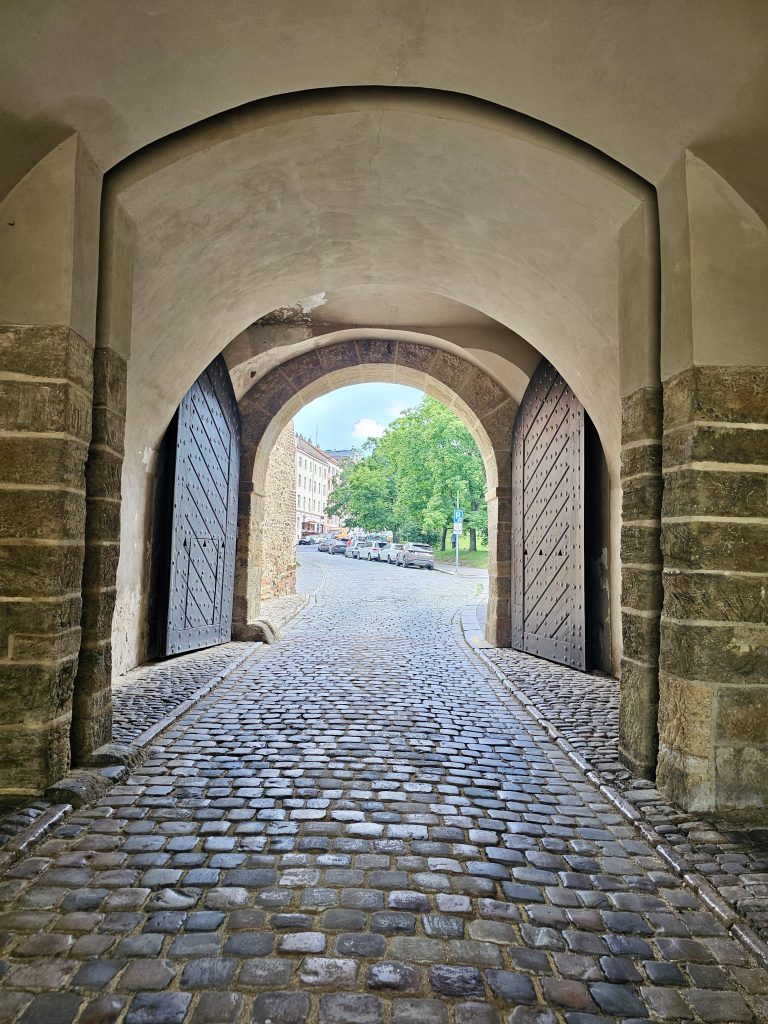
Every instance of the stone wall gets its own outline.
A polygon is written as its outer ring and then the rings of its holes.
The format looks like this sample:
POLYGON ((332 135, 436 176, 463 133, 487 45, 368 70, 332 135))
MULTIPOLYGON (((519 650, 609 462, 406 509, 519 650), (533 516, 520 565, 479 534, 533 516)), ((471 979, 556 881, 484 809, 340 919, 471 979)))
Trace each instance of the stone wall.
POLYGON ((261 600, 294 594, 296 585, 296 511, 295 469, 296 455, 294 429, 292 421, 279 435, 269 458, 265 484, 263 536, 263 554, 261 578, 261 600))
POLYGON ((768 801, 768 776, 765 767, 768 756, 768 573, 768 404, 768 368, 702 366, 685 370, 664 383, 664 413, 662 541, 664 570, 659 671, 660 696, 658 781, 667 794, 687 808, 763 819, 768 801))
POLYGON ((61 326, 5 326, 0 329, 0 424, 3 435, 0 469, 0 590, 3 596, 0 635, 0 797, 36 793, 63 775, 70 763, 69 739, 73 693, 81 636, 81 597, 86 509, 85 466, 91 434, 93 347, 74 330, 61 326))

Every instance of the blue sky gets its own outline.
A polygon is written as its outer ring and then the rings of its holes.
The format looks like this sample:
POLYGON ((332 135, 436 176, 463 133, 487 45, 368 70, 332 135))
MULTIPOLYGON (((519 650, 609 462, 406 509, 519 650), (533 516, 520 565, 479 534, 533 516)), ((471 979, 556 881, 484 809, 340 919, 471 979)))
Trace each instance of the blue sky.
POLYGON ((380 436, 388 424, 406 409, 418 404, 422 397, 422 391, 401 385, 370 383, 343 387, 317 399, 305 406, 294 419, 295 431, 314 441, 317 433, 319 446, 324 449, 345 449, 361 446, 369 436, 380 436))

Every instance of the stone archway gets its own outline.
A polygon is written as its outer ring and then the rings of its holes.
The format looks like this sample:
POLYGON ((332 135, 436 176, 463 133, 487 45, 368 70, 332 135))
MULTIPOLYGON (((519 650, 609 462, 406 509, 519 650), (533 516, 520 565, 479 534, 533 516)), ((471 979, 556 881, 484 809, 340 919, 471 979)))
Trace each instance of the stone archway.
POLYGON ((255 635, 260 603, 261 531, 263 519, 264 485, 269 454, 282 428, 303 405, 320 395, 349 384, 378 380, 391 380, 416 386, 442 400, 460 416, 476 438, 486 469, 489 531, 489 596, 486 636, 494 646, 508 646, 510 633, 511 451, 512 431, 518 404, 500 384, 469 360, 424 344, 382 339, 360 339, 327 345, 290 359, 258 380, 241 400, 242 440, 238 534, 233 611, 233 635, 239 639, 251 639, 255 635))

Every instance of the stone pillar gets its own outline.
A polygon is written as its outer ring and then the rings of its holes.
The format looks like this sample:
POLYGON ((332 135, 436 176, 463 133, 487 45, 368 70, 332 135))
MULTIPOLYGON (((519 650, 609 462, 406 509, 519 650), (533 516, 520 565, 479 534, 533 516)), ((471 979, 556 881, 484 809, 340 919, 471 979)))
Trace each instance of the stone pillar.
POLYGON ((261 639, 261 628, 254 629, 260 618, 261 559, 260 543, 261 527, 264 511, 264 495, 255 490, 253 480, 253 453, 244 448, 241 454, 241 471, 239 489, 236 555, 235 564, 232 635, 234 639, 241 640, 261 639))
POLYGON ((486 494, 488 514, 488 539, 489 543, 488 562, 488 607, 486 623, 486 640, 495 647, 509 647, 511 642, 511 559, 512 537, 511 510, 511 487, 503 485, 486 494))
POLYGON ((79 652, 85 499, 84 471, 91 425, 91 345, 76 332, 66 327, 6 326, 0 329, 0 427, 3 431, 0 500, 0 523, 3 541, 0 547, 0 590, 3 596, 0 636, 0 795, 37 793, 64 773, 68 767, 71 699, 79 652))
POLYGON ((653 778, 656 766, 657 742, 659 627, 662 603, 660 529, 662 490, 661 463, 662 421, 662 395, 660 387, 641 387, 622 400, 622 519, 621 542, 622 584, 622 639, 619 748, 622 760, 637 776, 653 778))
POLYGON ((280 434, 270 454, 266 474, 263 522, 261 526, 261 558, 260 599, 264 600, 294 594, 296 586, 296 453, 294 429, 292 420, 280 434))
POLYGON ((100 175, 75 135, 50 152, 4 199, 0 216, 0 427, 4 434, 0 467, 0 596, 0 795, 37 794, 66 771, 71 757, 69 740, 73 688, 79 653, 85 510, 85 465, 91 433, 92 357, 95 311, 100 175))
POLYGON ((93 420, 86 472, 85 555, 82 588, 82 635, 79 661, 73 696, 71 741, 73 764, 84 764, 97 747, 112 739, 112 710, 111 691, 112 661, 111 640, 120 534, 121 473, 124 447, 127 363, 122 355, 110 348, 99 348, 95 350, 93 380, 93 420))
POLYGON ((664 602, 660 651, 659 785, 677 802, 692 810, 711 810, 745 817, 768 805, 768 622, 768 402, 768 367, 691 367, 666 381, 664 391, 664 496, 662 534, 664 557, 664 602))

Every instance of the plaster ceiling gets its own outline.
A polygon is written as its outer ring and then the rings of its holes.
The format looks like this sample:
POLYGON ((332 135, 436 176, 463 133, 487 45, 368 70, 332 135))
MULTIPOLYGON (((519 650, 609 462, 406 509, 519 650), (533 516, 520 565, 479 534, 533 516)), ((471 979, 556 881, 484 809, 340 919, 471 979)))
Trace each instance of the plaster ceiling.
POLYGON ((768 193, 764 170, 768 162, 768 63, 765 58, 768 31, 768 5, 762 0, 482 0, 387 0, 377 3, 354 0, 130 0, 9 0, 0 6, 0 195, 70 131, 78 130, 98 164, 106 170, 141 147, 203 119, 257 99, 309 89, 346 85, 402 85, 454 91, 487 100, 529 115, 586 141, 655 183, 686 146, 700 154, 766 217, 768 193))
POLYGON ((586 406, 601 433, 614 430, 618 419, 617 235, 620 227, 639 204, 638 196, 579 160, 492 126, 404 109, 377 110, 364 107, 277 121, 197 149, 129 185, 119 196, 138 230, 130 369, 131 391, 143 397, 136 423, 157 434, 195 377, 227 343, 266 311, 324 291, 342 314, 360 324, 368 316, 395 318, 460 312, 460 304, 516 332, 557 365, 586 406), (406 300, 393 306, 392 293, 403 288, 423 295, 410 314, 406 300), (424 292, 445 297, 425 307, 424 292))

